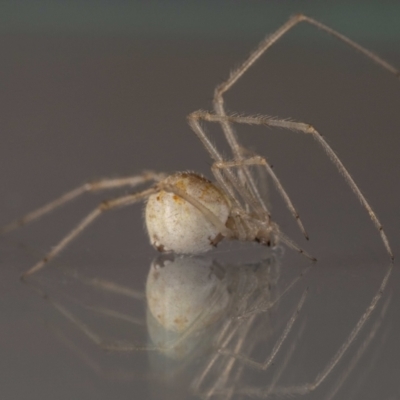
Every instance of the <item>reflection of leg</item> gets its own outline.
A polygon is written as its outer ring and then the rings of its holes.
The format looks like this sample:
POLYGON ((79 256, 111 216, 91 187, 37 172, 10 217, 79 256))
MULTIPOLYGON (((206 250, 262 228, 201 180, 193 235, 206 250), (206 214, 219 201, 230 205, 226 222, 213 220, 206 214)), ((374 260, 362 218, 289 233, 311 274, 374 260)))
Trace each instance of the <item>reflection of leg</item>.
POLYGON ((265 370, 271 365, 283 344, 289 334, 290 333, 295 322, 305 301, 308 290, 308 288, 303 294, 300 299, 297 306, 295 311, 287 323, 285 328, 275 344, 271 352, 267 359, 262 363, 257 362, 243 355, 236 352, 232 352, 225 349, 220 349, 219 351, 220 353, 240 360, 247 365, 254 368, 261 370, 265 370))
MULTIPOLYGON (((385 303, 380 314, 378 319, 373 325, 369 333, 359 347, 356 353, 351 360, 346 368, 342 373, 340 378, 335 384, 329 395, 327 396, 326 400, 330 400, 334 398, 336 394, 347 380, 348 380, 349 376, 355 367, 358 365, 361 358, 365 352, 369 347, 377 332, 381 326, 389 304, 391 299, 392 298, 388 298, 385 303)), ((368 366, 367 370, 375 365, 373 359, 368 359, 368 366)), ((375 357, 377 354, 381 354, 379 351, 384 343, 382 340, 375 352, 375 357)), ((354 395, 349 398, 355 398, 354 395)))
POLYGON ((61 342, 87 366, 97 375, 108 380, 113 380, 125 382, 128 382, 140 380, 147 380, 151 377, 149 373, 142 373, 141 371, 118 368, 111 368, 101 365, 86 352, 86 349, 79 347, 67 337, 65 335, 59 328, 50 324, 49 327, 61 342))
POLYGON ((89 278, 84 276, 79 272, 75 270, 71 270, 65 267, 61 267, 63 273, 67 275, 72 277, 82 283, 89 286, 96 288, 96 289, 106 291, 115 294, 138 300, 145 300, 145 294, 141 291, 136 290, 126 286, 121 285, 111 281, 99 278, 89 278))
MULTIPOLYGON (((220 360, 221 356, 216 350, 207 365, 191 384, 191 388, 193 392, 198 394, 202 393, 201 388, 205 379, 209 376, 210 372, 219 360, 220 360)), ((239 326, 238 324, 233 325, 233 319, 228 319, 225 323, 218 335, 216 343, 222 347, 226 347, 237 331, 239 326)))
POLYGON ((139 326, 144 326, 145 324, 144 319, 135 318, 130 315, 116 311, 112 309, 104 307, 98 307, 86 305, 77 299, 76 296, 69 295, 65 293, 62 293, 62 296, 73 303, 78 304, 82 308, 97 314, 117 320, 130 323, 139 326))
POLYGON ((377 292, 373 298, 370 304, 344 342, 340 347, 336 353, 321 372, 316 377, 312 382, 295 386, 278 388, 273 392, 276 394, 287 395, 304 394, 315 390, 327 377, 342 358, 358 334, 370 317, 372 313, 376 308, 377 305, 383 294, 393 268, 393 264, 390 265, 385 275, 377 292))
POLYGON ((104 179, 94 182, 84 184, 66 193, 58 198, 43 206, 10 223, 6 226, 0 229, 0 234, 6 233, 37 219, 59 207, 88 192, 96 192, 101 190, 118 188, 125 186, 133 187, 151 180, 158 181, 164 178, 164 174, 156 173, 148 171, 140 175, 130 177, 120 178, 104 179))
MULTIPOLYGON (((31 284, 27 283, 32 289, 48 302, 76 328, 81 332, 94 344, 105 350, 116 351, 156 351, 161 350, 154 346, 147 346, 137 345, 121 341, 111 341, 105 340, 91 328, 64 306, 51 298, 41 289, 31 284)), ((116 318, 116 319, 132 323, 129 319, 129 315, 123 314, 107 309, 100 309, 102 314, 108 317, 116 318)), ((90 310, 92 308, 81 304, 79 305, 90 310)), ((141 324, 143 327, 144 323, 141 324)))
POLYGON ((379 300, 381 299, 383 292, 386 286, 393 268, 393 264, 391 264, 382 282, 378 291, 371 301, 371 303, 363 314, 350 334, 343 344, 339 349, 332 359, 320 374, 316 378, 311 384, 307 385, 309 390, 315 390, 323 381, 337 364, 343 356, 369 318, 371 314, 375 309, 379 300))
MULTIPOLYGON (((290 366, 292 357, 304 332, 305 327, 306 323, 304 321, 297 332, 296 331, 296 336, 290 345, 288 349, 283 357, 283 361, 278 367, 277 365, 269 384, 267 387, 263 386, 243 386, 243 384, 235 387, 234 394, 238 396, 243 395, 250 398, 269 398, 269 396, 274 394, 274 390, 279 380, 285 371, 288 366, 290 366)), ((233 385, 241 382, 237 380, 232 382, 232 386, 227 388, 221 387, 213 393, 217 396, 226 396, 227 393, 231 393, 233 385)), ((245 367, 242 364, 241 367, 245 367)))
MULTIPOLYGON (((235 385, 240 383, 240 379, 234 376, 238 377, 242 374, 246 364, 234 357, 226 356, 227 352, 230 356, 234 353, 248 354, 252 354, 255 347, 260 343, 259 338, 263 338, 263 342, 269 339, 265 324, 260 325, 258 324, 260 313, 264 312, 268 304, 265 299, 265 295, 252 299, 249 305, 245 305, 235 312, 233 316, 226 321, 215 340, 215 348, 221 350, 215 352, 200 373, 193 382, 191 386, 193 392, 204 398, 222 394, 227 398, 230 393, 236 394, 235 385), (217 377, 209 382, 211 376, 217 377), (245 309, 249 309, 248 314, 245 309)), ((309 266, 300 276, 290 283, 289 287, 292 288, 299 278, 303 276, 310 268, 309 266)), ((241 303, 246 302, 246 296, 239 295, 238 301, 241 303)), ((274 323, 274 330, 279 328, 274 323)), ((263 293, 266 289, 264 286, 263 293)), ((253 292, 258 288, 254 288, 253 292)), ((281 299, 282 295, 278 297, 281 299)))
POLYGON ((51 260, 56 256, 74 239, 81 233, 95 220, 106 211, 133 204, 143 199, 156 192, 156 189, 151 188, 135 194, 125 196, 112 200, 103 202, 94 210, 90 213, 71 231, 40 261, 22 275, 23 279, 41 269, 51 260))
MULTIPOLYGON (((223 351, 229 344, 233 349, 233 353, 238 354, 242 352, 245 344, 248 344, 246 339, 253 328, 256 319, 254 315, 246 321, 240 321, 240 324, 236 323, 235 330, 234 330, 237 335, 228 335, 229 339, 224 340, 224 343, 216 353, 224 356, 223 351)), ((204 395, 205 398, 211 397, 222 387, 226 387, 234 369, 238 364, 238 359, 235 357, 219 358, 220 364, 218 366, 218 371, 217 378, 214 384, 204 395)))
POLYGON ((270 393, 272 393, 282 375, 286 369, 290 364, 293 354, 296 349, 301 338, 304 332, 306 324, 304 320, 299 329, 296 333, 296 335, 294 339, 290 345, 283 359, 282 365, 275 371, 271 381, 265 392, 265 397, 269 397, 270 393))
POLYGON ((236 318, 239 319, 247 318, 253 314, 257 314, 264 313, 271 309, 280 302, 283 297, 297 284, 299 280, 303 278, 306 273, 312 268, 309 266, 298 276, 272 301, 268 302, 269 303, 264 302, 238 315, 236 318))
MULTIPOLYGON (((47 301, 94 344, 107 351, 124 352, 150 351, 167 352, 179 350, 181 344, 187 340, 198 331, 202 331, 205 327, 205 319, 208 324, 208 317, 210 310, 218 306, 221 302, 221 291, 215 291, 208 299, 202 311, 188 328, 176 337, 166 343, 166 345, 141 345, 119 340, 106 340, 103 338, 59 301, 54 301, 42 290, 27 281, 26 283, 31 287, 42 297, 47 301)), ((62 292, 63 296, 87 310, 92 311, 105 317, 114 319, 136 325, 145 326, 145 322, 132 317, 129 315, 107 308, 87 306, 75 298, 62 292)), ((75 273, 69 272, 71 276, 84 283, 89 283, 98 289, 103 290, 107 290, 125 296, 133 297, 139 300, 143 300, 143 296, 138 297, 136 290, 132 293, 124 287, 105 280, 100 280, 100 285, 98 285, 98 280, 78 277, 75 273)))
POLYGON ((206 393, 208 398, 212 395, 219 395, 222 388, 227 388, 224 394, 225 398, 231 398, 236 393, 236 386, 240 384, 240 379, 246 364, 235 357, 228 357, 223 353, 248 354, 252 354, 255 348, 259 343, 260 336, 267 341, 269 332, 265 330, 265 324, 259 325, 260 320, 257 313, 249 314, 246 319, 242 318, 237 318, 237 315, 242 315, 250 305, 251 308, 258 308, 265 304, 268 293, 268 285, 265 281, 257 279, 252 273, 249 277, 247 274, 243 278, 239 278, 238 286, 241 280, 246 281, 246 289, 235 294, 236 298, 232 304, 238 304, 235 308, 234 315, 230 318, 231 326, 225 338, 220 337, 216 342, 217 353, 219 356, 219 363, 215 365, 214 372, 217 378, 209 390, 201 390, 201 394, 206 393))

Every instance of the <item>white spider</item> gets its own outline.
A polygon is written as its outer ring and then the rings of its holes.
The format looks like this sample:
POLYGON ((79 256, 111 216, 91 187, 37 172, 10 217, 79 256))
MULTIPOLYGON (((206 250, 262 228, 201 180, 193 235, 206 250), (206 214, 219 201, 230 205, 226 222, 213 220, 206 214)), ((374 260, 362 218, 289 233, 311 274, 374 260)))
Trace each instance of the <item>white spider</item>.
POLYGON ((340 33, 317 21, 301 14, 292 17, 274 33, 263 40, 258 46, 238 68, 234 69, 227 80, 216 87, 214 94, 214 112, 196 111, 188 116, 189 123, 214 161, 211 169, 216 180, 215 184, 195 173, 188 172, 178 173, 168 176, 162 173, 146 172, 137 176, 112 179, 105 179, 92 183, 87 183, 65 194, 59 198, 15 221, 4 228, 3 233, 40 217, 48 212, 86 192, 125 186, 135 186, 142 183, 151 181, 156 182, 153 186, 140 192, 103 202, 89 214, 70 232, 40 261, 22 275, 25 277, 39 270, 58 254, 91 223, 105 211, 135 203, 147 199, 146 214, 146 223, 151 243, 160 251, 173 251, 178 253, 193 254, 204 252, 212 248, 225 238, 243 241, 256 241, 266 245, 275 245, 279 240, 314 260, 281 232, 276 223, 272 221, 270 212, 257 187, 250 168, 254 166, 265 168, 306 238, 308 238, 298 214, 294 207, 290 198, 265 158, 257 155, 251 155, 239 144, 232 127, 232 123, 262 125, 283 128, 312 135, 323 148, 367 211, 379 233, 386 249, 393 261, 393 255, 387 237, 379 220, 351 176, 338 157, 316 129, 310 124, 262 116, 226 115, 223 96, 238 80, 271 46, 296 25, 301 22, 306 22, 328 33, 361 53, 384 69, 400 78, 400 71, 379 57, 340 33), (220 124, 232 152, 232 160, 225 160, 207 136, 200 123, 202 120, 220 124))

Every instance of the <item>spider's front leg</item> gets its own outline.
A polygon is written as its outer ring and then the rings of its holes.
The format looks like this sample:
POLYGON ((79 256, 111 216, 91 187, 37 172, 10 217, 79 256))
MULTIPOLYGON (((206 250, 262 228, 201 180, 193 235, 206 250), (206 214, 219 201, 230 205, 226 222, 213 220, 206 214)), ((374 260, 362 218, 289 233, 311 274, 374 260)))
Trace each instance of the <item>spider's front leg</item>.
MULTIPOLYGON (((227 121, 233 123, 252 125, 261 125, 281 128, 301 133, 310 134, 321 146, 337 169, 344 178, 347 183, 366 210, 376 228, 379 232, 382 241, 391 260, 395 260, 388 239, 381 223, 377 216, 356 183, 339 158, 323 137, 312 125, 301 122, 290 121, 283 119, 279 119, 268 116, 238 116, 234 115, 228 116, 223 116, 199 110, 193 113, 189 116, 189 120, 203 120, 218 123, 221 121, 227 121)), ((200 124, 197 124, 201 129, 200 124)))
POLYGON ((298 224, 299 228, 307 240, 309 239, 308 235, 304 227, 299 215, 294 206, 289 196, 270 165, 265 158, 257 155, 242 159, 238 160, 228 161, 223 161, 214 163, 213 167, 221 169, 232 168, 239 168, 243 166, 261 166, 265 167, 266 171, 273 181, 278 191, 282 197, 287 207, 298 224))
MULTIPOLYGON (((252 206, 251 210, 257 217, 250 217, 249 213, 239 207, 237 208, 238 212, 234 221, 236 225, 236 236, 241 240, 254 240, 259 241, 264 244, 270 243, 270 239, 271 233, 291 248, 297 251, 313 261, 316 261, 316 258, 308 254, 289 238, 281 232, 277 224, 273 223, 268 212, 263 210, 262 206, 256 200, 237 179, 235 182, 235 188, 246 204, 252 206)), ((308 240, 308 237, 299 216, 286 192, 273 171, 271 167, 265 159, 259 156, 253 156, 246 159, 229 161, 218 161, 213 164, 212 171, 217 178, 220 170, 230 171, 232 175, 231 168, 239 168, 244 165, 248 166, 255 165, 265 166, 268 173, 272 178, 279 192, 282 196, 287 206, 296 220, 300 228, 308 240)), ((193 113, 190 117, 196 118, 197 113, 193 113)))
POLYGON ((146 198, 156 192, 157 188, 150 188, 138 193, 125 196, 108 201, 103 202, 91 212, 72 230, 41 260, 21 276, 21 279, 24 279, 40 270, 51 260, 59 254, 67 247, 69 243, 81 233, 93 222, 106 211, 125 206, 131 205, 146 198))

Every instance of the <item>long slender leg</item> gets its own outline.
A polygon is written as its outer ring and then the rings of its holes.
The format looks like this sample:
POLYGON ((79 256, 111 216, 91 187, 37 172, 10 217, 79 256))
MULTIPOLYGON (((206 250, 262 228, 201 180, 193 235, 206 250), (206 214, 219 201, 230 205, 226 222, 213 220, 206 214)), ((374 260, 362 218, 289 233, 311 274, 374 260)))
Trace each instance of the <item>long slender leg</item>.
MULTIPOLYGON (((254 179, 256 183, 257 189, 262 200, 265 205, 266 209, 271 209, 270 198, 270 192, 266 169, 262 166, 258 166, 256 169, 256 174, 254 175, 254 179)), ((258 155, 255 152, 248 149, 242 146, 241 145, 242 158, 249 158, 252 156, 258 155)), ((272 164, 271 167, 272 169, 272 164)))
MULTIPOLYGON (((239 165, 261 165, 265 166, 267 171, 273 179, 288 208, 298 223, 300 229, 308 240, 308 236, 300 219, 299 215, 295 209, 290 199, 282 185, 270 166, 265 159, 259 156, 255 156, 248 159, 243 159, 239 161, 225 161, 215 162, 212 169, 214 172, 214 169, 225 169, 235 167, 239 165)), ((303 250, 296 244, 279 230, 275 224, 275 234, 286 244, 293 249, 303 254, 307 257, 313 261, 317 261, 315 257, 311 256, 303 250)))
MULTIPOLYGON (((289 19, 288 21, 272 34, 267 36, 264 40, 261 41, 257 47, 244 62, 231 72, 229 78, 224 82, 217 86, 214 95, 214 104, 216 109, 223 108, 224 101, 223 94, 228 91, 263 54, 284 35, 300 22, 305 22, 322 30, 333 36, 364 55, 366 57, 397 77, 400 78, 400 71, 380 57, 337 31, 313 19, 302 14, 297 14, 289 19)), ((236 148, 235 152, 240 153, 237 147, 237 141, 231 143, 232 148, 236 148)))
MULTIPOLYGON (((232 205, 232 216, 234 219, 238 240, 245 241, 248 235, 250 229, 247 223, 239 216, 245 214, 244 209, 246 206, 245 204, 243 208, 240 202, 235 195, 235 187, 237 191, 239 187, 245 188, 240 181, 235 177, 232 171, 228 170, 228 182, 224 177, 221 170, 217 168, 213 165, 211 169, 213 174, 221 188, 223 188, 225 193, 228 195, 232 205)), ((260 215, 260 209, 249 193, 248 198, 251 203, 245 203, 256 208, 259 212, 256 214, 260 215)), ((266 209, 266 215, 262 216, 260 219, 268 221, 271 219, 270 213, 266 209)))
MULTIPOLYGON (((267 211, 265 204, 261 202, 250 192, 246 190, 242 190, 244 187, 242 183, 229 168, 224 170, 227 182, 224 180, 220 173, 213 171, 214 175, 221 187, 226 193, 230 194, 235 205, 239 208, 239 204, 233 193, 233 188, 243 195, 245 202, 253 206, 253 211, 257 213, 261 219, 267 211)), ((187 117, 189 124, 201 141, 213 160, 217 162, 222 162, 223 158, 217 149, 206 134, 199 121, 202 118, 197 118, 194 112, 187 117)))
POLYGON ((90 356, 87 352, 87 348, 80 347, 69 338, 65 334, 59 327, 52 324, 47 324, 48 327, 56 336, 72 353, 98 376, 104 378, 109 381, 112 380, 112 381, 116 380, 126 382, 130 382, 136 380, 142 380, 149 379, 149 374, 142 375, 136 371, 128 371, 124 369, 118 369, 104 367, 90 356))
MULTIPOLYGON (((226 116, 223 94, 234 86, 234 85, 269 48, 300 22, 305 22, 322 30, 338 39, 362 54, 377 64, 384 69, 400 78, 400 71, 396 68, 369 50, 348 38, 344 35, 317 21, 302 14, 299 14, 292 17, 276 31, 264 39, 242 64, 232 71, 228 79, 217 86, 214 92, 214 101, 213 99, 214 109, 216 114, 222 116, 226 116)), ((219 122, 236 160, 242 160, 244 156, 230 121, 221 119, 219 122)), ((249 189, 261 204, 262 200, 253 178, 247 166, 243 165, 238 172, 238 176, 242 183, 247 182, 249 189)))
MULTIPOLYGON (((394 264, 391 262, 385 274, 378 290, 350 333, 334 355, 320 373, 319 372, 312 382, 297 385, 289 386, 276 387, 272 389, 268 386, 265 388, 256 389, 243 387, 239 389, 237 394, 244 394, 259 398, 264 398, 271 394, 281 396, 303 395, 311 392, 315 390, 322 384, 346 353, 349 348, 354 342, 359 333, 370 318, 382 297, 390 277, 394 264)), ((370 332, 364 342, 355 356, 357 358, 362 355, 363 348, 375 334, 375 330, 379 327, 390 303, 392 297, 389 297, 383 306, 377 322, 373 326, 370 332)), ((229 355, 240 359, 247 364, 257 369, 263 369, 265 363, 258 363, 241 355, 230 353, 229 355)), ((279 340, 276 346, 279 346, 279 340)))
POLYGON ((308 235, 305 230, 299 215, 294 206, 290 198, 282 185, 274 172, 272 168, 265 158, 258 156, 253 156, 248 158, 244 158, 240 160, 232 161, 228 161, 216 162, 214 165, 218 168, 223 169, 237 167, 244 165, 250 166, 255 165, 260 165, 264 166, 267 172, 271 177, 278 191, 281 195, 287 207, 298 224, 299 228, 308 241, 308 235))
MULTIPOLYGON (((75 294, 73 295, 64 292, 60 292, 57 294, 71 302, 77 304, 82 308, 103 316, 130 323, 135 325, 144 326, 145 324, 143 319, 136 318, 129 314, 122 313, 111 308, 92 306, 83 304, 80 300, 77 299, 75 294)), ((116 284, 110 281, 102 280, 100 286, 95 286, 97 289, 106 291, 111 289, 112 293, 143 301, 145 298, 145 294, 141 292, 142 296, 138 297, 138 293, 133 290, 130 294, 130 289, 116 284)), ((48 298, 48 296, 38 288, 34 287, 35 290, 43 297, 48 298)), ((87 283, 74 274, 72 278, 77 279, 85 284, 87 283)), ((91 279, 91 281, 96 281, 96 277, 95 279, 91 279)))
POLYGON ((143 346, 125 343, 126 342, 113 341, 109 342, 105 340, 86 324, 77 317, 65 307, 55 301, 51 301, 51 304, 68 320, 96 345, 105 350, 116 351, 129 347, 129 351, 156 351, 161 350, 155 346, 143 346))
MULTIPOLYGON (((230 357, 227 361, 224 366, 221 370, 219 375, 216 381, 212 387, 205 393, 205 397, 208 398, 212 397, 216 391, 218 387, 224 387, 228 381, 235 364, 237 364, 237 359, 234 357, 230 357)), ((245 339, 253 326, 255 320, 255 316, 248 319, 243 325, 236 338, 234 335, 231 339, 237 342, 232 344, 234 348, 233 352, 236 354, 241 352, 242 349, 245 344, 245 339)))
MULTIPOLYGON (((225 188, 228 187, 228 193, 231 194, 232 199, 235 200, 235 196, 232 191, 234 187, 238 193, 242 195, 243 199, 251 206, 255 207, 255 211, 262 222, 266 221, 270 221, 270 215, 262 211, 257 205, 257 199, 253 197, 239 181, 229 167, 224 170, 229 181, 224 187, 225 182, 219 173, 221 169, 216 167, 217 164, 214 164, 212 170, 213 173, 221 187, 225 188)), ((224 164, 224 160, 216 148, 212 143, 201 126, 199 120, 203 119, 207 121, 216 122, 226 119, 231 118, 227 116, 220 116, 203 111, 200 110, 189 115, 188 120, 189 124, 202 142, 213 159, 218 163, 224 164)), ((285 243, 290 247, 303 254, 311 260, 316 261, 315 257, 310 256, 279 230, 275 224, 275 234, 285 243)), ((238 209, 240 212, 240 206, 238 203, 234 203, 238 209)))
MULTIPOLYGON (((240 324, 233 324, 233 320, 229 319, 224 325, 219 333, 216 343, 222 347, 226 347, 239 329, 240 324)), ((209 375, 211 371, 221 356, 218 352, 214 352, 214 353, 211 359, 207 364, 207 365, 198 376, 194 380, 191 385, 193 392, 197 393, 201 392, 200 388, 205 380, 209 375)), ((208 395, 204 398, 212 397, 208 395)))
MULTIPOLYGON (((315 390, 327 377, 342 358, 361 330, 369 319, 372 313, 376 308, 383 294, 386 287, 394 265, 395 264, 391 263, 385 275, 377 292, 374 296, 370 304, 357 322, 355 326, 339 349, 321 372, 316 377, 312 382, 289 388, 282 388, 282 390, 276 392, 282 394, 296 394, 294 393, 304 394, 315 390)), ((385 312, 385 306, 382 311, 385 312)))
MULTIPOLYGON (((72 303, 76 304, 83 309, 88 310, 94 313, 105 317, 112 318, 116 320, 127 322, 133 324, 137 326, 144 326, 146 322, 142 319, 136 318, 129 314, 122 313, 110 308, 86 305, 76 298, 76 294, 72 295, 64 292, 57 293, 72 303)), ((40 289, 36 287, 32 288, 40 295, 54 305, 55 304, 59 304, 49 299, 49 296, 40 289)), ((125 290, 124 292, 119 294, 126 296, 125 290)))
POLYGON ((236 316, 236 319, 240 319, 247 318, 255 314, 265 313, 271 309, 281 301, 285 296, 297 283, 301 279, 305 276, 311 268, 311 266, 309 266, 296 278, 272 301, 263 304, 257 305, 257 306, 243 312, 236 316))
POLYGON ((14 221, 13 221, 4 227, 0 229, 0 234, 3 234, 13 230, 39 218, 48 213, 87 192, 94 192, 107 189, 113 189, 125 186, 134 187, 138 185, 152 180, 155 181, 159 181, 165 178, 165 175, 161 173, 157 173, 150 171, 146 171, 140 175, 120 178, 102 179, 97 181, 86 183, 64 194, 58 198, 14 221))
POLYGON ((291 364, 294 351, 296 350, 299 344, 300 340, 303 335, 306 324, 305 320, 300 327, 296 332, 296 336, 290 345, 283 358, 282 365, 277 368, 267 389, 265 398, 269 396, 269 395, 274 389, 278 383, 286 369, 291 364))
POLYGON ((154 188, 151 188, 138 193, 125 196, 112 200, 103 202, 91 212, 71 231, 41 260, 23 274, 21 278, 23 279, 43 268, 46 264, 56 256, 74 239, 95 220, 106 211, 116 208, 133 204, 149 196, 158 190, 154 188))
POLYGON ((86 285, 91 286, 99 290, 131 298, 142 301, 145 300, 145 295, 143 292, 130 288, 131 287, 121 285, 111 281, 99 278, 89 278, 82 275, 74 270, 67 269, 66 267, 62 267, 62 271, 67 275, 72 277, 82 283, 86 285))
POLYGON ((298 303, 295 311, 287 323, 285 328, 278 340, 275 344, 270 354, 265 361, 261 364, 246 357, 239 353, 233 352, 228 351, 224 349, 220 349, 219 352, 225 355, 236 358, 240 360, 250 366, 257 369, 265 370, 271 365, 283 344, 285 340, 288 336, 304 304, 306 297, 308 293, 308 288, 303 294, 300 299, 298 303))
POLYGON ((226 120, 230 122, 253 125, 261 125, 277 127, 287 129, 312 135, 321 146, 346 181, 368 213, 373 223, 379 232, 382 240, 387 251, 392 261, 394 258, 388 239, 378 218, 359 188, 339 158, 320 133, 311 125, 306 123, 290 121, 280 119, 276 119, 268 116, 222 116, 202 111, 198 111, 191 114, 188 118, 195 120, 203 120, 211 122, 218 122, 222 120, 226 120))
MULTIPOLYGON (((374 323, 370 331, 367 336, 359 347, 356 353, 352 359, 342 373, 341 376, 337 382, 335 382, 334 386, 328 396, 323 400, 331 400, 335 398, 336 394, 341 388, 344 384, 348 380, 351 373, 354 369, 359 363, 361 358, 371 344, 383 322, 387 307, 390 301, 390 297, 386 302, 380 315, 378 320, 374 323)), ((369 357, 368 363, 370 367, 369 370, 375 363, 369 357)), ((378 354, 381 354, 380 350, 382 349, 383 342, 381 342, 378 347, 378 354)), ((376 350, 375 355, 376 357, 376 350)), ((353 396, 350 397, 354 398, 353 396)))
MULTIPOLYGON (((352 48, 361 53, 369 59, 377 64, 382 68, 400 78, 400 71, 396 68, 369 50, 348 38, 344 35, 325 25, 311 18, 301 14, 297 14, 289 19, 288 21, 272 34, 267 36, 264 40, 261 41, 257 47, 242 64, 232 71, 228 79, 216 87, 214 94, 214 109, 217 115, 225 116, 224 101, 223 96, 245 73, 271 46, 300 22, 305 22, 320 29, 333 36, 352 48)), ((228 120, 219 120, 222 126, 228 142, 231 147, 235 157, 239 159, 241 155, 240 147, 228 120)))
POLYGON ((346 340, 328 364, 324 369, 317 377, 314 382, 310 386, 311 389, 314 389, 321 384, 323 380, 327 377, 340 360, 365 324, 369 319, 373 311, 375 310, 378 303, 381 298, 386 287, 388 281, 393 269, 393 264, 390 264, 388 270, 385 275, 377 292, 373 298, 370 304, 366 310, 358 321, 354 328, 349 335, 346 340))
MULTIPOLYGON (((234 208, 243 214, 243 207, 239 200, 235 195, 235 191, 241 195, 243 201, 252 208, 252 212, 257 215, 260 221, 269 222, 271 218, 270 214, 264 202, 259 200, 260 196, 254 196, 252 192, 247 190, 241 181, 233 172, 231 169, 224 169, 224 176, 220 169, 213 167, 212 171, 218 183, 224 191, 224 192, 228 194, 234 208)), ((217 149, 213 144, 201 126, 199 120, 194 118, 191 113, 188 117, 188 123, 199 138, 208 152, 215 162, 222 162, 223 158, 217 149)), ((241 240, 246 240, 250 228, 242 218, 236 216, 235 220, 236 228, 238 232, 238 238, 241 240)))

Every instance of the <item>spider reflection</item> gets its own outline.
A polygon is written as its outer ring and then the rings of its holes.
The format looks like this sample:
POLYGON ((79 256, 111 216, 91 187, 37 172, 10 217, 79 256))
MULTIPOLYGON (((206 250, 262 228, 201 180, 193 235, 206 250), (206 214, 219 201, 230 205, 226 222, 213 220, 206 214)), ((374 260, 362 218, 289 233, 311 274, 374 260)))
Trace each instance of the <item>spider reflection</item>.
MULTIPOLYGON (((377 292, 342 344, 309 383, 296 382, 290 373, 295 355, 299 350, 307 324, 307 273, 310 267, 289 277, 281 275, 280 260, 274 253, 260 262, 241 265, 225 264, 211 259, 162 256, 153 261, 148 274, 145 293, 102 279, 85 277, 80 273, 63 268, 62 272, 84 286, 85 297, 90 286, 95 292, 104 293, 137 303, 145 302, 147 311, 141 320, 127 312, 105 305, 88 305, 87 301, 57 290, 57 296, 48 296, 43 289, 37 289, 68 321, 91 341, 103 349, 117 353, 148 354, 151 367, 150 376, 168 386, 181 387, 202 398, 268 398, 277 395, 302 396, 320 387, 348 351, 360 331, 366 324, 382 296, 392 270, 392 263, 388 268, 377 292), (130 340, 117 338, 121 330, 111 328, 122 323, 127 325, 132 333, 130 340), (103 323, 93 328, 90 317, 76 308, 77 303, 80 308, 100 316, 103 323), (147 341, 143 335, 143 327, 148 331, 147 341)), ((390 298, 389 296, 368 328, 365 338, 342 372, 328 398, 333 398, 379 332, 390 298)), ((136 379, 138 371, 121 371, 105 374, 109 378, 136 379)), ((92 367, 97 364, 85 358, 85 362, 92 367)), ((88 350, 79 350, 80 356, 88 350)), ((101 372, 101 365, 94 368, 101 372)))

